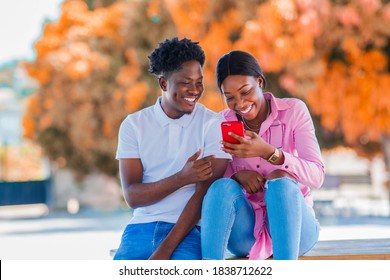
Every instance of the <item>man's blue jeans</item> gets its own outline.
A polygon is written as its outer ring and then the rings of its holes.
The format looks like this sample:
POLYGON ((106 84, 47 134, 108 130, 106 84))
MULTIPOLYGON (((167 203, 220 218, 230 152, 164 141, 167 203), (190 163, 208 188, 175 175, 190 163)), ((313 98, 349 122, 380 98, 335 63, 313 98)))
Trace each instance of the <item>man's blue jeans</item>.
MULTIPOLYGON (((243 257, 247 256, 255 241, 254 233, 255 218, 253 210, 240 185, 235 181, 229 178, 224 178, 216 181, 211 185, 205 197, 202 208, 201 231, 203 259, 225 259, 226 248, 234 255, 243 257)), ((296 182, 290 178, 285 177, 267 181, 265 192, 265 200, 267 211, 267 225, 272 239, 273 259, 296 259, 311 249, 318 240, 319 232, 319 225, 306 204, 303 196, 296 182)))
MULTIPOLYGON (((121 243, 114 257, 114 260, 147 260, 166 237, 174 225, 173 223, 159 222, 151 222, 153 223, 131 224, 127 225, 122 236, 121 243)), ((174 251, 171 257, 171 260, 197 260, 201 259, 200 228, 196 225, 188 234, 185 238, 174 251)))

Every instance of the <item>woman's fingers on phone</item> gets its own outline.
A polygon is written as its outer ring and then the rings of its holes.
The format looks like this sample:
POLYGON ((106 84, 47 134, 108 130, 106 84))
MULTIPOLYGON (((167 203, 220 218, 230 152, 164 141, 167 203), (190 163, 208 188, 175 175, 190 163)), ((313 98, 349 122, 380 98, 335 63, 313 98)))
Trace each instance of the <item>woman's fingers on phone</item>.
POLYGON ((237 144, 233 144, 225 141, 221 141, 221 144, 224 146, 221 148, 225 150, 227 148, 234 149, 234 146, 237 144))
POLYGON ((243 142, 241 141, 245 139, 246 138, 239 136, 241 135, 236 134, 232 132, 228 132, 228 135, 237 140, 241 142, 243 142))

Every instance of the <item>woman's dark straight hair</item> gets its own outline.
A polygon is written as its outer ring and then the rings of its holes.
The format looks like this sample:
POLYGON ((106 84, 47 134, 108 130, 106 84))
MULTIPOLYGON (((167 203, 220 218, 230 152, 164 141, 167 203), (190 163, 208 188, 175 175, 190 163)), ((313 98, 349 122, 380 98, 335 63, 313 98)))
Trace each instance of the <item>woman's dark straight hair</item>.
POLYGON ((255 56, 243 51, 235 50, 230 52, 223 55, 219 60, 216 67, 216 77, 219 89, 221 90, 221 85, 223 81, 227 76, 232 75, 239 75, 252 76, 256 78, 260 76, 263 80, 262 87, 264 89, 266 85, 266 81, 264 75, 258 62, 254 57, 255 56))

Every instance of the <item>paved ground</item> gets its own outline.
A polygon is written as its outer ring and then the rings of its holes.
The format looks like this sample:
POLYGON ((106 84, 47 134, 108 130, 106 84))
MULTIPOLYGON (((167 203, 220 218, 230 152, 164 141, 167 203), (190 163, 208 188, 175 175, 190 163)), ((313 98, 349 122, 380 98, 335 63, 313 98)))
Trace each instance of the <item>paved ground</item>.
POLYGON ((41 217, 24 217, 19 210, 17 217, 11 215, 11 211, 7 210, 7 215, 0 215, 0 259, 46 259, 69 260, 75 259, 100 260, 110 259, 109 250, 117 247, 121 236, 121 232, 132 214, 124 211, 109 212, 87 211, 83 211, 75 215, 64 213, 54 213, 41 217))
MULTIPOLYGON (((80 260, 84 259, 91 260, 110 260, 109 250, 118 246, 122 231, 131 215, 129 211, 102 212, 89 210, 85 210, 75 215, 64 213, 52 213, 38 218, 39 210, 26 208, 22 210, 0 208, 0 259, 33 259, 80 260)), ((372 238, 388 238, 390 234, 390 217, 319 217, 322 227, 320 235, 320 240, 372 238)))

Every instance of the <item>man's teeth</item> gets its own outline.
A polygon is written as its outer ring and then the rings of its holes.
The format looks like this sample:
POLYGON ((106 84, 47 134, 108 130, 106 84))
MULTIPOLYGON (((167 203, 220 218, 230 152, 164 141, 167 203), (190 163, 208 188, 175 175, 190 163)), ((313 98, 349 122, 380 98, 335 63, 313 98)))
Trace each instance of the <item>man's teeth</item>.
POLYGON ((197 99, 195 98, 184 98, 186 101, 193 102, 197 99))

